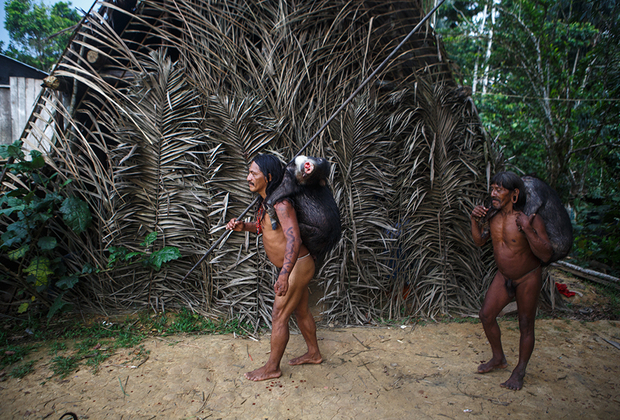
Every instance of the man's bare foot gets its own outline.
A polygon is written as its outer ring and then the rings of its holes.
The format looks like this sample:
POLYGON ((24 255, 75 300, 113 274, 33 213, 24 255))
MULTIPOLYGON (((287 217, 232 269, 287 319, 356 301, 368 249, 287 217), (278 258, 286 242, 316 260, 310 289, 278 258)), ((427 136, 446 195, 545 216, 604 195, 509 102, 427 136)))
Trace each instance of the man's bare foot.
POLYGON ((525 375, 525 372, 518 372, 516 368, 512 373, 511 377, 505 382, 500 385, 501 387, 517 391, 523 387, 523 379, 525 375))
POLYGON ((502 359, 498 361, 494 359, 492 359, 489 361, 485 363, 479 365, 478 369, 478 373, 483 374, 491 371, 495 369, 502 369, 507 367, 507 362, 505 358, 502 358, 502 359))
POLYGON ((289 365, 315 364, 320 364, 323 360, 320 354, 314 355, 309 354, 311 353, 307 353, 299 357, 289 360, 289 365))
POLYGON ((244 373, 244 375, 248 380, 255 381, 260 381, 277 378, 281 376, 281 370, 270 370, 265 366, 251 372, 244 373))

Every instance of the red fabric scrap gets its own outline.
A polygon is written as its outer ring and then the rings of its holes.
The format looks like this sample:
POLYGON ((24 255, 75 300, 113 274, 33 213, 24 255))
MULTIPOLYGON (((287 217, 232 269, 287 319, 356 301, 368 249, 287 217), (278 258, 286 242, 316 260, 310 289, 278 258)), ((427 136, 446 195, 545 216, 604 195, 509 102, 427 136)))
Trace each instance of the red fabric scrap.
POLYGON ((560 293, 568 297, 571 297, 575 295, 576 293, 569 290, 566 284, 557 283, 557 281, 555 284, 557 289, 559 292, 560 293))

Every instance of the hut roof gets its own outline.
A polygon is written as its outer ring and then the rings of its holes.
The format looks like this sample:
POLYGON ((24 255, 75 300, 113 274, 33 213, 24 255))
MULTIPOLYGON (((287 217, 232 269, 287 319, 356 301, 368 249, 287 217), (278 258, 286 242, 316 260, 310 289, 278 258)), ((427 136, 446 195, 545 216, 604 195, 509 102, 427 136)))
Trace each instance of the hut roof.
MULTIPOLYGON (((103 3, 85 17, 55 69, 32 119, 48 123, 29 134, 51 144, 51 164, 90 205, 96 221, 88 238, 76 238, 66 247, 80 264, 107 268, 111 253, 122 248, 148 255, 169 245, 180 249, 183 257, 157 273, 135 264, 97 271, 81 291, 83 299, 108 310, 184 306, 205 314, 228 314, 257 325, 270 320, 273 268, 250 237, 232 235, 185 283, 180 280, 222 233, 224 221, 239 214, 253 199, 245 181, 248 163, 257 152, 270 151, 287 161, 360 84, 381 63, 430 9, 426 1, 253 1, 150 0, 103 3), (158 232, 158 239, 145 251, 143 239, 149 232, 158 232)), ((343 237, 318 273, 328 318, 363 324, 376 316, 396 317, 478 306, 483 274, 486 268, 480 253, 466 236, 469 230, 468 208, 484 189, 485 141, 472 100, 453 81, 450 64, 429 23, 414 34, 388 67, 372 81, 307 150, 307 154, 327 157, 333 165, 330 183, 341 213, 343 237)))

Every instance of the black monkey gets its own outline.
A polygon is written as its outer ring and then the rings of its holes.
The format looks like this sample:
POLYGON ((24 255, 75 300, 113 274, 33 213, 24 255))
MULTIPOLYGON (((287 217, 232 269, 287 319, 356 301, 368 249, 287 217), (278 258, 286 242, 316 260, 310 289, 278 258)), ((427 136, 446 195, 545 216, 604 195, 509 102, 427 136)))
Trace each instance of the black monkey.
POLYGON ((571 220, 557 192, 545 182, 538 178, 531 176, 523 176, 522 179, 525 185, 527 197, 524 212, 526 215, 537 214, 543 219, 547 233, 554 251, 552 256, 548 263, 557 261, 565 257, 570 252, 573 242, 573 232, 571 220))
POLYGON ((278 202, 284 199, 289 199, 295 208, 302 241, 309 251, 317 260, 317 268, 321 265, 323 258, 336 244, 340 238, 341 234, 340 213, 327 182, 330 171, 330 164, 325 158, 299 156, 286 166, 281 184, 265 199, 265 207, 272 221, 273 230, 277 228, 277 216, 273 206, 278 202))
MULTIPOLYGON (((526 200, 525 206, 523 212, 527 215, 538 214, 542 219, 554 252, 550 260, 543 264, 544 266, 548 265, 565 257, 569 253, 573 243, 573 232, 571 220, 556 191, 546 183, 540 179, 532 176, 522 176, 522 180, 525 186, 526 200)), ((499 211, 486 203, 485 207, 489 208, 489 212, 480 220, 481 225, 486 223, 499 211)), ((484 234, 488 234, 488 226, 483 229, 484 234)))

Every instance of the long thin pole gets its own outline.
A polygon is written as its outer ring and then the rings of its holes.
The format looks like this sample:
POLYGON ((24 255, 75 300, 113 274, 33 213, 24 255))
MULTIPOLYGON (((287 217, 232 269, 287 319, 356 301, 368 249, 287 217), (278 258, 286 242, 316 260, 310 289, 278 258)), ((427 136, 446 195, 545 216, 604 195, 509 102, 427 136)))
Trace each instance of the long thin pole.
MULTIPOLYGON (((293 160, 301 154, 320 134, 329 124, 351 101, 368 83, 380 70, 382 70, 397 52, 422 25, 429 19, 444 2, 446 0, 442 0, 422 19, 382 62, 362 83, 348 98, 328 119, 318 130, 305 144, 293 158, 293 160)), ((223 240, 229 236, 233 231, 223 233, 220 237, 206 252, 203 256, 184 277, 181 281, 185 281, 187 278, 223 240)), ((250 205, 239 215, 237 219, 243 218, 247 213, 258 201, 259 197, 256 197, 250 205)))
POLYGON ((387 63, 408 40, 435 12, 444 2, 446 0, 441 0, 438 4, 420 21, 388 56, 362 83, 349 97, 328 119, 310 139, 306 143, 295 156, 296 157, 300 155, 332 121, 351 101, 368 83, 377 73, 385 67, 387 63))

